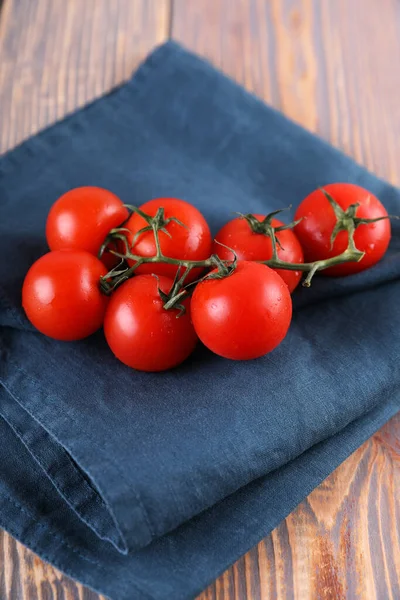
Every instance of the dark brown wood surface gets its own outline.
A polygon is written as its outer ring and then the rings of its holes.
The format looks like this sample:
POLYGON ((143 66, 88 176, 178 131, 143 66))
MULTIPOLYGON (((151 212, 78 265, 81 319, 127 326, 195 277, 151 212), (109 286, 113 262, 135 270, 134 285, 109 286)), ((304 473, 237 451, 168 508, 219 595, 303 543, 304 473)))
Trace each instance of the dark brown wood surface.
MULTIPOLYGON (((380 175, 400 185, 400 3, 395 0, 4 0, 0 18, 0 153, 129 76, 133 69, 152 47, 170 35, 211 60, 214 64, 289 116, 333 143, 380 175)), ((400 600, 400 414, 358 450, 298 507, 278 528, 216 581, 198 600, 400 600)), ((99 596, 63 576, 5 533, 0 533, 0 600, 99 600, 99 596)))

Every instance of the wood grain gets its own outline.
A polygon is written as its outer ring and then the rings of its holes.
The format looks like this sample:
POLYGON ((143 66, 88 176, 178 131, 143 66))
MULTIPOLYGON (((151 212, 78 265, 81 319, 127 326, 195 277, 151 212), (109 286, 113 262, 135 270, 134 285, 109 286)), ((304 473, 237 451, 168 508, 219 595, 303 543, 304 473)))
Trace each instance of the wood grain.
MULTIPOLYGON (((400 185, 397 167, 400 151, 400 6, 397 0, 337 0, 328 3, 317 0, 171 0, 67 0, 5 0, 0 20, 0 102, 1 110, 0 151, 14 146, 17 142, 126 78, 151 47, 171 33, 173 37, 203 55, 242 84, 298 122, 332 142, 382 176, 400 185)), ((197 600, 400 600, 400 414, 357 451, 318 488, 271 534, 216 581, 197 600)), ((0 534, 0 600, 99 600, 99 596, 66 578, 6 534, 0 534)))
POLYGON ((5 0, 0 19, 0 105, 1 109, 0 152, 12 147, 28 136, 103 93, 130 76, 141 59, 157 44, 162 42, 167 36, 169 26, 170 0, 5 0))
POLYGON ((174 0, 173 37, 211 60, 214 64, 254 93, 284 112, 288 116, 331 142, 380 175, 394 182, 400 182, 398 166, 400 147, 400 104, 397 99, 400 86, 400 6, 397 0, 385 0, 382 4, 373 0, 336 0, 330 3, 313 0, 174 0))
POLYGON ((400 535, 398 522, 400 505, 400 415, 398 415, 345 462, 321 485, 267 538, 237 563, 215 584, 200 596, 198 600, 246 599, 262 600, 397 600, 400 596, 400 535), (242 591, 231 583, 242 581, 242 591))
POLYGON ((40 560, 37 556, 4 532, 0 532, 0 600, 106 600, 99 595, 68 578, 46 563, 40 560))

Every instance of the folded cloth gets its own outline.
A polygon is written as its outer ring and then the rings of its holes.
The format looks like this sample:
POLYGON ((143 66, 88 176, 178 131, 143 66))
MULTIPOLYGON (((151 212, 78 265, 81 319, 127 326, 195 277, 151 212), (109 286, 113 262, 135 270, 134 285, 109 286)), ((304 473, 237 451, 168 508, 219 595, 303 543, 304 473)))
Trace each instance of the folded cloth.
POLYGON ((190 599, 280 522, 330 472, 400 408, 400 227, 394 222, 392 243, 384 260, 369 271, 343 279, 316 278, 311 289, 295 291, 294 316, 288 337, 276 350, 262 359, 241 363, 224 360, 199 347, 187 362, 171 372, 152 374, 136 372, 117 362, 100 333, 78 343, 57 342, 42 336, 30 326, 21 307, 21 283, 31 263, 46 251, 44 232, 47 211, 56 198, 71 187, 94 184, 111 190, 127 203, 138 205, 156 196, 176 196, 193 203, 204 213, 214 232, 237 211, 263 213, 298 202, 316 187, 339 180, 361 184, 377 195, 391 213, 400 213, 400 192, 319 139, 295 125, 177 44, 170 42, 157 49, 126 84, 31 139, 0 159, 0 396, 0 525, 66 573, 114 599, 190 599))

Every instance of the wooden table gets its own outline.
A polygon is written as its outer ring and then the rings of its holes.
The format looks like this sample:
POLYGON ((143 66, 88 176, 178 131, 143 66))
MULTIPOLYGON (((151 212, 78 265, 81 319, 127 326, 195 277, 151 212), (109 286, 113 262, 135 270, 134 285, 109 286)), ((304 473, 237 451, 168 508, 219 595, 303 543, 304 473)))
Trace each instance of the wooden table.
MULTIPOLYGON (((151 48, 171 36, 206 57, 225 72, 290 117, 335 144, 381 176, 400 185, 400 3, 393 0, 4 0, 0 18, 0 152, 5 150, 128 77, 151 48)), ((396 417, 356 452, 297 508, 275 531, 239 561, 201 595, 200 600, 400 600, 400 416, 396 417)), ((66 578, 6 534, 0 534, 0 600, 100 600, 97 595, 66 578)))

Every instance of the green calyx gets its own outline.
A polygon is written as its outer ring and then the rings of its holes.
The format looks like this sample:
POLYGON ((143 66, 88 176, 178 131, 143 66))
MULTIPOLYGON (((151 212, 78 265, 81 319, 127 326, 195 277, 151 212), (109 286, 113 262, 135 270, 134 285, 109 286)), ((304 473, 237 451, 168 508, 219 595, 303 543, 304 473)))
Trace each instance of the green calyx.
MULTIPOLYGON (((359 207, 359 203, 352 204, 345 210, 343 210, 333 197, 324 188, 320 188, 321 192, 322 192, 334 211, 336 219, 336 223, 331 235, 331 250, 337 236, 340 231, 347 231, 349 236, 349 246, 354 250, 358 252, 354 244, 353 236, 356 229, 363 224, 370 224, 382 220, 391 218, 389 215, 370 219, 358 218, 356 215, 357 208, 359 207)), ((391 217, 395 219, 399 217, 391 217)))
POLYGON ((239 216, 247 221, 253 233, 267 236, 278 245, 278 247, 282 248, 279 238, 276 235, 278 232, 294 228, 301 220, 294 221, 286 225, 275 227, 272 224, 273 219, 282 212, 286 210, 290 210, 291 206, 286 209, 280 209, 267 214, 261 222, 253 214, 249 213, 247 214, 237 213, 239 216))
MULTIPOLYGON (((154 216, 149 215, 137 207, 130 205, 123 205, 129 210, 141 216, 146 221, 147 225, 136 233, 133 238, 131 245, 132 249, 136 243, 138 238, 144 233, 151 231, 155 233, 162 232, 169 237, 172 237, 170 233, 166 228, 169 223, 174 222, 187 229, 187 226, 175 217, 165 218, 164 208, 160 206, 154 216)), ((158 236, 155 235, 156 244, 160 253, 158 240, 158 236)))

